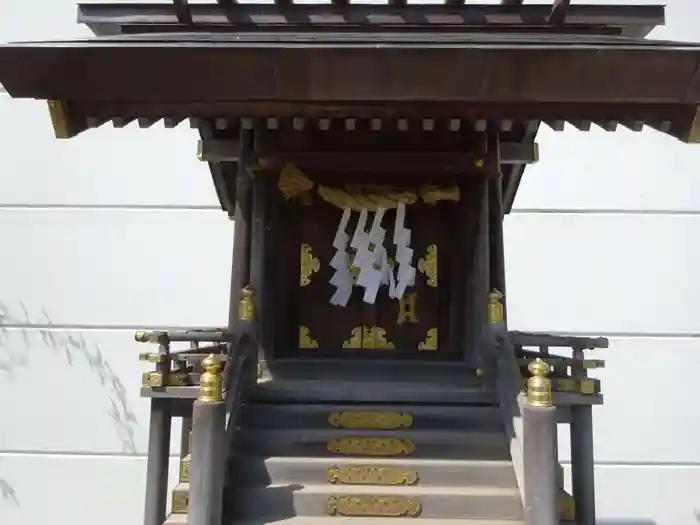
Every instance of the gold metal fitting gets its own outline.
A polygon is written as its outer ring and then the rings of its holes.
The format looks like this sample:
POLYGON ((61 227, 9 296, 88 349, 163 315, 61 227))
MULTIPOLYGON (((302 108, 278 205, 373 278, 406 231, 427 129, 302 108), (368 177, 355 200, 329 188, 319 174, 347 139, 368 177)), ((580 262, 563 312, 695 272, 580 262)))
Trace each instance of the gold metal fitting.
POLYGON ((135 332, 135 341, 140 342, 148 342, 148 336, 146 332, 144 331, 139 331, 135 332))
POLYGON ((222 401, 223 397, 222 387, 221 366, 221 362, 215 354, 211 354, 202 361, 202 366, 204 370, 200 377, 200 389, 199 400, 206 403, 213 403, 222 401))
POLYGON ((476 168, 481 169, 484 167, 485 163, 484 159, 482 158, 477 158, 474 163, 476 168))
POLYGON ((165 377, 163 373, 159 372, 144 372, 142 375, 142 386, 145 387, 157 388, 161 388, 166 386, 165 381, 165 377))
POLYGON ((503 306, 501 301, 503 297, 502 293, 496 289, 494 289, 488 294, 489 299, 488 312, 489 322, 492 324, 499 324, 503 322, 503 306))
POLYGON ((532 375, 527 382, 527 400, 530 405, 538 407, 552 407, 551 390, 551 382, 548 376, 550 369, 549 365, 542 359, 538 358, 529 364, 528 369, 532 375))
POLYGON ((253 298, 254 292, 252 288, 248 285, 241 290, 240 295, 238 310, 239 316, 239 320, 246 321, 252 321, 254 317, 254 309, 253 298))
POLYGON ((145 352, 139 354, 139 360, 144 361, 155 364, 164 362, 164 356, 161 354, 154 354, 145 352))

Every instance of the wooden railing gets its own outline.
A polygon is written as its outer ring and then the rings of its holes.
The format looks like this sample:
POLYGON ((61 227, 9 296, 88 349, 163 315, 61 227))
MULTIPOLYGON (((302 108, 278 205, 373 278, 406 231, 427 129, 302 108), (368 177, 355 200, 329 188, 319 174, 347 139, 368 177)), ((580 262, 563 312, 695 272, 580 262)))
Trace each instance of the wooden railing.
POLYGON ((233 331, 218 329, 170 332, 137 332, 136 341, 158 344, 158 352, 141 354, 139 359, 155 364, 156 370, 143 375, 142 384, 151 398, 151 407, 145 512, 144 525, 164 525, 167 494, 168 464, 172 419, 176 414, 183 418, 183 433, 191 429, 189 439, 183 437, 182 444, 187 442, 190 455, 189 468, 189 491, 186 507, 189 525, 220 525, 223 511, 223 492, 235 448, 235 435, 242 408, 258 374, 258 346, 256 330, 252 317, 245 319, 251 310, 242 304, 240 321, 233 331), (171 352, 172 342, 190 342, 190 350, 171 352), (193 401, 192 387, 198 387, 193 401), (211 344, 200 347, 203 342, 211 344))
POLYGON ((528 384, 528 396, 522 393, 522 377, 507 333, 495 334, 496 366, 497 374, 495 384, 505 428, 510 444, 511 456, 523 503, 527 525, 555 525, 559 523, 559 513, 557 496, 558 462, 557 454, 556 411, 551 402, 551 386, 547 377, 548 367, 541 359, 531 364, 533 375, 528 384))
POLYGON ((591 405, 602 403, 599 380, 588 378, 587 370, 604 366, 604 361, 597 359, 584 360, 582 351, 608 347, 608 339, 563 336, 520 332, 507 332, 502 324, 497 322, 491 325, 496 390, 507 435, 510 441, 511 455, 525 510, 526 524, 541 525, 559 523, 560 519, 586 525, 595 525, 595 500, 591 405), (563 492, 561 468, 558 461, 557 440, 557 422, 563 420, 570 423, 573 500, 569 501, 563 492), (568 348, 573 352, 572 357, 550 354, 549 347, 568 348), (534 346, 537 350, 525 350, 534 346))

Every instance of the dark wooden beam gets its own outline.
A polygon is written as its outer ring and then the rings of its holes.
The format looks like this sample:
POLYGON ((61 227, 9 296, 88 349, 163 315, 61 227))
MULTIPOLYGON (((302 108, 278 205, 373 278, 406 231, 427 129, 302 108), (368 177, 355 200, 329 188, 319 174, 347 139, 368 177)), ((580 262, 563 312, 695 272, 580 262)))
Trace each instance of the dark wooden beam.
POLYGON ((187 0, 172 0, 174 5, 178 23, 185 24, 192 24, 193 22, 192 14, 187 0))
MULTIPOLYGON (((226 165, 220 162, 209 162, 209 167, 217 196, 223 210, 227 212, 232 217, 234 213, 235 193, 235 182, 232 178, 231 167, 236 167, 236 163, 226 165)), ((211 141, 216 140, 216 134, 213 121, 205 121, 200 124, 199 132, 202 141, 211 141)))
MULTIPOLYGON (((525 170, 526 164, 514 164, 508 168, 505 187, 503 193, 503 210, 504 214, 510 213, 521 181, 525 170)), ((537 134, 540 124, 540 120, 530 120, 524 122, 524 133, 522 137, 523 143, 533 142, 537 134)))
POLYGON ((567 120, 592 120, 603 126, 610 122, 635 121, 656 122, 671 121, 690 125, 696 116, 696 104, 664 104, 619 102, 601 103, 561 103, 533 102, 528 104, 507 102, 497 103, 405 103, 397 102, 382 104, 352 103, 307 103, 303 104, 292 102, 235 102, 214 100, 208 103, 196 101, 164 102, 127 102, 108 100, 73 100, 68 106, 69 114, 76 118, 95 117, 127 118, 148 117, 190 118, 196 115, 200 118, 214 119, 221 115, 240 116, 270 120, 269 116, 274 115, 278 125, 284 119, 297 117, 338 119, 353 118, 358 122, 373 119, 394 119, 398 117, 466 120, 471 122, 486 118, 493 120, 502 119, 543 121, 555 131, 562 131, 567 120))
POLYGON ((117 100, 156 104, 166 102, 181 104, 186 101, 200 101, 203 106, 215 101, 230 100, 254 104, 262 100, 292 103, 298 108, 314 103, 329 106, 350 102, 380 105, 411 104, 423 101, 473 105, 515 103, 535 105, 544 99, 558 104, 630 102, 647 103, 700 103, 700 76, 695 74, 700 64, 700 45, 685 45, 672 48, 663 43, 628 44, 623 48, 609 44, 592 45, 587 48, 548 43, 524 45, 497 39, 495 34, 486 46, 469 45, 470 39, 465 36, 464 44, 388 45, 377 54, 376 44, 360 46, 325 46, 310 43, 306 46, 258 45, 212 41, 210 45, 187 46, 177 41, 128 41, 105 48, 105 43, 88 40, 31 44, 8 44, 0 47, 0 80, 12 97, 65 100, 117 100), (182 82, 182 71, 197 70, 197 82, 182 82), (457 62, 463 66, 456 71, 453 66, 457 62), (59 64, 62 74, 54 74, 59 64), (236 62, 236 70, 227 66, 236 62), (665 75, 653 74, 662 69, 665 75))
POLYGON ((558 25, 564 23, 566 16, 567 11, 570 5, 570 0, 555 0, 552 7, 552 10, 548 18, 548 23, 551 25, 558 25))
MULTIPOLYGON (((394 164, 399 170, 411 165, 417 170, 438 166, 449 166, 457 170, 469 170, 474 167, 475 157, 473 153, 434 151, 417 152, 413 151, 356 151, 272 150, 266 148, 259 152, 259 163, 266 168, 278 168, 288 162, 292 162, 309 167, 320 169, 332 169, 341 166, 349 170, 370 166, 382 166, 382 170, 394 164)), ((199 140, 198 157, 201 161, 213 162, 233 162, 238 160, 238 141, 221 139, 217 140, 199 140)), ((501 163, 506 164, 529 164, 537 161, 537 148, 535 143, 525 144, 508 142, 501 144, 501 163)))

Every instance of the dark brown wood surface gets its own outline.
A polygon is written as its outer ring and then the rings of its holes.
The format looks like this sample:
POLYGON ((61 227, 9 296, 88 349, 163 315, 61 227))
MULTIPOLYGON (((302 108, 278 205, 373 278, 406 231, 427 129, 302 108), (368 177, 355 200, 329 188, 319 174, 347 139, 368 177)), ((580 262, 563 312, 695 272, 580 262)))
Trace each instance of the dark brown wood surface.
POLYGON ((106 100, 151 102, 219 101, 320 103, 346 102, 357 103, 443 102, 516 103, 556 102, 568 104, 621 102, 656 103, 700 103, 700 78, 696 73, 700 56, 698 45, 596 37, 543 39, 535 35, 462 35, 438 40, 434 35, 398 37, 394 35, 373 36, 362 41, 313 35, 292 45, 287 40, 265 40, 265 35, 254 34, 223 38, 206 35, 189 36, 185 41, 165 37, 100 39, 0 45, 0 81, 12 96, 56 100, 106 100))
MULTIPOLYGON (((290 344, 278 345, 276 352, 277 357, 315 356, 321 357, 436 358, 461 357, 449 343, 449 313, 451 300, 458 301, 462 298, 450 294, 451 266, 453 262, 452 243, 459 242, 453 222, 455 205, 451 203, 441 203, 433 207, 418 203, 409 206, 407 210, 406 226, 412 229, 411 247, 415 250, 413 264, 417 266, 419 258, 424 257, 429 244, 438 247, 438 287, 429 286, 425 274, 418 272, 414 286, 407 289, 406 298, 410 300, 409 294, 415 294, 415 322, 405 317, 399 322, 400 302, 388 297, 388 287, 381 287, 374 305, 362 302, 363 288, 355 288, 351 299, 346 307, 334 306, 328 303, 335 289, 329 282, 335 271, 328 265, 335 253, 332 243, 342 213, 340 209, 316 197, 309 206, 290 206, 287 221, 297 221, 297 242, 285 242, 287 253, 283 257, 284 263, 295 267, 296 272, 287 276, 294 281, 283 288, 296 295, 296 330, 290 331, 295 337, 290 344), (395 345, 395 349, 381 349, 343 348, 343 343, 350 338, 352 329, 358 327, 378 327, 385 330, 387 340, 395 345), (308 244, 320 264, 319 271, 311 275, 309 285, 300 287, 299 256, 301 243, 308 244), (311 336, 318 344, 318 348, 299 349, 299 326, 307 327, 311 336), (438 328, 438 350, 419 350, 420 343, 424 342, 431 328, 438 328)), ((394 257, 394 247, 391 241, 395 211, 387 212, 382 224, 387 231, 386 247, 390 256, 394 257)), ((348 231, 351 236, 359 214, 354 212, 348 231)))

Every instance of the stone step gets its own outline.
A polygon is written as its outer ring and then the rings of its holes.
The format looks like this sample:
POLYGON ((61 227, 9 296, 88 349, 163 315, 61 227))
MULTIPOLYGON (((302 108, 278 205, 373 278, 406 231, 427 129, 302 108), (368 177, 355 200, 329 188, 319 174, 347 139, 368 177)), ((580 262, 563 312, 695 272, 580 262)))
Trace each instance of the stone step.
MULTIPOLYGON (((296 516, 296 517, 279 520, 265 520, 257 519, 241 521, 235 521, 230 525, 524 525, 524 520, 447 519, 380 518, 334 517, 314 517, 296 516)), ((186 525, 186 520, 168 521, 165 525, 186 525)))
POLYGON ((259 486, 291 484, 321 484, 334 482, 339 486, 360 481, 390 488, 392 483, 422 486, 488 486, 508 488, 518 487, 511 461, 453 460, 435 460, 400 458, 353 458, 337 457, 329 458, 307 457, 267 457, 244 455, 236 463, 235 472, 241 473, 241 478, 236 482, 240 486, 259 486), (362 467, 359 471, 349 467, 362 467), (357 473, 363 477, 358 480, 357 473))
POLYGON ((366 359, 291 359, 268 362, 264 367, 264 377, 279 380, 303 380, 307 379, 348 380, 360 382, 370 381, 395 383, 404 381, 415 382, 423 382, 477 385, 481 383, 474 368, 461 361, 430 362, 413 360, 366 359))
POLYGON ((274 430, 270 429, 242 429, 238 437, 240 446, 248 453, 266 456, 292 456, 325 457, 331 456, 350 457, 388 457, 397 456, 422 458, 506 460, 510 458, 507 440, 503 433, 485 430, 430 431, 409 429, 391 430, 297 429, 274 430))
POLYGON ((495 393, 492 389, 487 389, 480 381, 473 384, 436 384, 431 382, 389 381, 338 381, 325 379, 305 380, 268 379, 259 381, 251 394, 251 402, 256 403, 382 403, 386 404, 401 403, 449 405, 456 404, 496 405, 497 401, 495 393))
POLYGON ((405 486, 399 487, 369 486, 303 485, 288 485, 284 484, 258 488, 240 488, 235 492, 234 515, 240 519, 264 519, 269 520, 289 518, 296 516, 346 516, 359 512, 365 516, 382 517, 415 517, 445 519, 481 519, 522 520, 523 510, 518 490, 514 488, 482 487, 437 487, 405 486))
MULTIPOLYGON (((525 521, 519 520, 447 519, 382 518, 328 517, 318 517, 296 516, 296 517, 278 520, 256 519, 230 522, 226 525, 522 525, 525 521)), ((187 515, 169 515, 164 525, 188 525, 187 515)))
POLYGON ((471 406, 385 405, 381 404, 368 406, 340 404, 332 405, 305 404, 299 405, 289 405, 249 404, 242 414, 241 425, 248 428, 366 428, 389 429, 393 428, 436 429, 469 429, 474 428, 494 430, 501 430, 503 425, 499 409, 495 406, 471 406))

